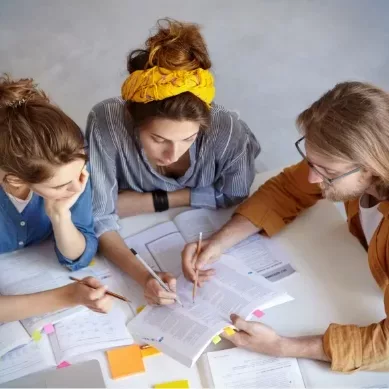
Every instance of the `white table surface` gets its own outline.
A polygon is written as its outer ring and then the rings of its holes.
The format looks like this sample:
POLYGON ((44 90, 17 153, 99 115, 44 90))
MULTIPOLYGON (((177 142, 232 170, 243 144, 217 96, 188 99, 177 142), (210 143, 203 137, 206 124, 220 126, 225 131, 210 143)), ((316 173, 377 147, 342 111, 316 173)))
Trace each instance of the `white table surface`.
MULTIPOLYGON (((330 322, 365 325, 381 320, 384 316, 383 297, 369 270, 366 253, 360 244, 348 231, 347 224, 333 203, 321 201, 316 206, 305 212, 273 239, 277 240, 286 252, 292 264, 298 272, 277 283, 296 299, 295 300, 266 311, 263 322, 270 325, 283 335, 323 334, 330 322)), ((94 358, 99 360, 102 367, 107 387, 149 388, 158 383, 183 379, 188 379, 192 388, 198 388, 202 386, 200 367, 195 365, 191 370, 164 355, 154 356, 145 359, 146 373, 128 378, 114 381, 110 378, 105 353, 97 352, 73 358, 72 363, 94 358)), ((389 374, 365 372, 347 375, 331 372, 328 364, 305 360, 299 360, 307 388, 338 387, 356 387, 371 386, 373 380, 375 384, 389 383, 389 374)), ((127 237, 163 222, 171 220, 186 208, 170 210, 160 214, 149 214, 123 219, 121 235, 127 237)), ((274 172, 258 174, 252 187, 253 191, 262 183, 274 174, 274 172)), ((223 341, 217 346, 211 345, 207 351, 229 347, 228 341, 223 341)), ((115 291, 120 290, 114 278, 115 291)), ((129 318, 133 315, 128 308, 127 314, 129 318)), ((121 306, 126 307, 120 302, 115 302, 121 306)))

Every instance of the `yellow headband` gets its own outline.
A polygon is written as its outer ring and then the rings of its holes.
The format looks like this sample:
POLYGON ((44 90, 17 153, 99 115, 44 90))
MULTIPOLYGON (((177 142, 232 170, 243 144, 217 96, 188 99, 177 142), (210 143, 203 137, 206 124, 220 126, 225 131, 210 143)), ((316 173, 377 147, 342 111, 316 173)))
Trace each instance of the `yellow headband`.
POLYGON ((123 99, 141 103, 147 103, 156 100, 162 100, 166 98, 178 95, 185 92, 190 92, 202 100, 209 106, 213 99, 215 94, 214 80, 210 70, 198 69, 189 71, 185 70, 177 70, 173 71, 155 66, 155 67, 142 71, 143 70, 136 71, 130 74, 123 84, 121 90, 123 99))

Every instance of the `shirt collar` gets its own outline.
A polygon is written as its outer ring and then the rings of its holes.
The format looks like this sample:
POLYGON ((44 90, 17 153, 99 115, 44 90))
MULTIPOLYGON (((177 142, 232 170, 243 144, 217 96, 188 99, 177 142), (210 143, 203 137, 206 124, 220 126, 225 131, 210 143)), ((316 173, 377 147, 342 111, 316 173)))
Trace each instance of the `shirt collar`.
MULTIPOLYGON (((348 216, 350 219, 352 218, 359 213, 359 203, 360 199, 355 199, 357 200, 351 200, 348 207, 349 213, 348 211, 348 216)), ((384 217, 388 217, 389 215, 389 200, 381 201, 378 207, 379 212, 382 213, 384 217)))

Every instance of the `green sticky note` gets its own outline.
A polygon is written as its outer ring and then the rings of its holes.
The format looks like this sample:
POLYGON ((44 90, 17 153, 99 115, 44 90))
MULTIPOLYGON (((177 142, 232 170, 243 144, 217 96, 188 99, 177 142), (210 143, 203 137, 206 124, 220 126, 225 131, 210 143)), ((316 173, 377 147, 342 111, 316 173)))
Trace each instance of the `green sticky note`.
POLYGON ((39 330, 35 330, 32 335, 33 336, 31 336, 34 341, 37 342, 41 340, 42 336, 41 337, 41 332, 39 330))
POLYGON ((218 335, 216 335, 212 340, 212 341, 215 345, 217 344, 222 340, 220 336, 218 335))

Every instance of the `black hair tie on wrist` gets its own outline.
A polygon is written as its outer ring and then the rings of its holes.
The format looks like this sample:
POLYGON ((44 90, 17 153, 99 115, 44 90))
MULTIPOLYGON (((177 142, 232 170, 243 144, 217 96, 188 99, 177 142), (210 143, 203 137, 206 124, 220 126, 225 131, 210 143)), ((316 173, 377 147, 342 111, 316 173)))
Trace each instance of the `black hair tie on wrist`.
POLYGON ((153 202, 155 211, 158 212, 162 212, 168 210, 169 208, 168 193, 165 191, 161 190, 157 190, 152 192, 153 202))

